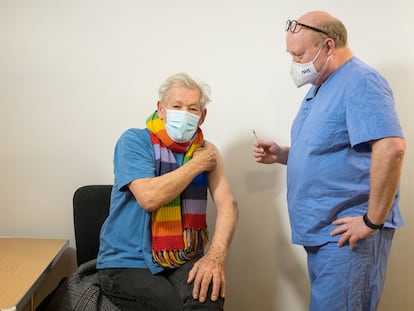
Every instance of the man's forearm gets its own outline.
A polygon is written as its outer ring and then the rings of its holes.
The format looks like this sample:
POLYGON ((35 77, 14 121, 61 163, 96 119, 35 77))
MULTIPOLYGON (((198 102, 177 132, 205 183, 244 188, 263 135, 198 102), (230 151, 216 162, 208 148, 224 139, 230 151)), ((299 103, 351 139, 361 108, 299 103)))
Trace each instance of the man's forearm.
POLYGON ((236 201, 232 201, 228 207, 218 209, 217 214, 214 235, 211 242, 208 253, 213 253, 221 259, 219 260, 225 261, 227 254, 228 249, 233 238, 238 218, 238 209, 236 201))
POLYGON ((403 160, 405 149, 405 143, 403 139, 399 138, 388 138, 377 141, 373 145, 373 149, 371 161, 371 168, 370 173, 371 185, 368 212, 368 217, 370 221, 376 224, 380 224, 384 222, 386 218, 394 200, 399 184, 402 168, 403 160))

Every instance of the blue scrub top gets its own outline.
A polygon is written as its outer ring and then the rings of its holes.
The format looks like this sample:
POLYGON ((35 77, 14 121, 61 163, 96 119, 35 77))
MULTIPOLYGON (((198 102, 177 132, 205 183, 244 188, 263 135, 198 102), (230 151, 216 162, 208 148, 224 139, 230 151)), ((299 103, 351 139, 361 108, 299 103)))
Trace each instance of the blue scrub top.
MULTIPOLYGON (((291 131, 291 146, 288 159, 287 171, 288 203, 289 215, 291 223, 293 243, 309 246, 315 246, 338 240, 339 236, 331 237, 330 232, 336 227, 331 224, 335 219, 347 216, 362 216, 367 210, 370 185, 370 167, 371 149, 368 141, 389 137, 404 137, 396 111, 392 92, 386 80, 376 71, 354 57, 334 72, 320 88, 316 96, 314 96, 315 86, 311 88, 305 97, 293 123, 291 131)), ((398 206, 398 193, 384 226, 394 228, 404 225, 398 206)))

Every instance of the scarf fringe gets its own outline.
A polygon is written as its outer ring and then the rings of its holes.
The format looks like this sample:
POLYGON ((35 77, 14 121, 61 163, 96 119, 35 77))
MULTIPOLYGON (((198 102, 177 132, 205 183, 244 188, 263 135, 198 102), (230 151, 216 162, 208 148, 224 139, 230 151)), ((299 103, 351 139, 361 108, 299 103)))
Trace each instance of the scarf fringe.
POLYGON ((165 268, 175 268, 179 267, 189 260, 203 253, 204 249, 207 244, 209 240, 209 234, 207 229, 196 229, 190 228, 183 231, 183 237, 185 245, 185 250, 169 250, 153 251, 153 257, 158 264, 165 268))

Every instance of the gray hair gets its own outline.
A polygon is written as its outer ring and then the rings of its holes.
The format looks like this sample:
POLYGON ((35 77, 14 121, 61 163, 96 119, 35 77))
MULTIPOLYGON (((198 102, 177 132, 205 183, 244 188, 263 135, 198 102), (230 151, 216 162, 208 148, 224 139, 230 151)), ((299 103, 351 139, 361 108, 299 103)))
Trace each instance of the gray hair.
POLYGON ((333 40, 334 40, 337 47, 345 47, 347 44, 347 30, 345 26, 340 20, 336 18, 332 18, 332 19, 324 21, 318 25, 322 30, 326 31, 333 40))
POLYGON ((210 87, 206 83, 202 82, 197 82, 186 73, 178 73, 173 75, 166 79, 164 83, 160 87, 158 92, 159 94, 159 100, 164 103, 166 103, 168 99, 168 95, 169 91, 173 86, 177 85, 184 86, 190 89, 198 89, 200 92, 200 103, 201 109, 204 109, 209 102, 211 101, 210 96, 210 87))

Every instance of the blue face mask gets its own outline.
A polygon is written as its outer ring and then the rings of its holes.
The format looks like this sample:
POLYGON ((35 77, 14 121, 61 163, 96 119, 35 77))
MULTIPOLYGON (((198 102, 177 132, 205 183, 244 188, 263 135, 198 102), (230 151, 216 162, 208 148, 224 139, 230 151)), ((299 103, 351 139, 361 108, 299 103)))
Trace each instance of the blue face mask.
POLYGON ((198 127, 198 123, 200 119, 200 116, 181 110, 173 110, 167 109, 166 121, 165 122, 165 127, 170 138, 176 142, 180 143, 187 142, 194 136, 198 127))

